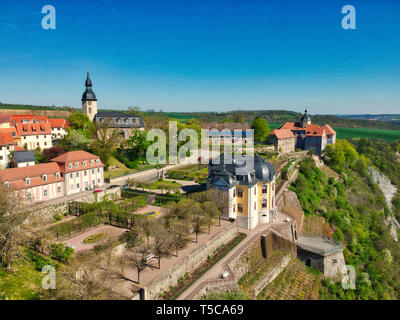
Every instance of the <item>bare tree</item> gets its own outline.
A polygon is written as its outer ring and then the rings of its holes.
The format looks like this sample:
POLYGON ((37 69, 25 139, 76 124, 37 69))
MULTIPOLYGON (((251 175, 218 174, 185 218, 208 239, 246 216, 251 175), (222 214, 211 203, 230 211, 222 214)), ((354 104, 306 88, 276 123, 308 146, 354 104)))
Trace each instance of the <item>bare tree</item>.
POLYGON ((152 244, 152 248, 155 255, 157 256, 158 260, 158 269, 160 269, 160 265, 161 257, 169 254, 169 250, 171 246, 171 238, 168 232, 165 227, 162 223, 159 223, 154 225, 154 240, 152 244))
POLYGON ((147 245, 149 248, 150 244, 150 237, 153 235, 154 231, 154 222, 151 218, 147 217, 138 220, 139 228, 143 233, 146 237, 147 241, 147 245))
POLYGON ((196 234, 196 244, 198 241, 198 235, 201 230, 202 227, 206 224, 206 220, 204 212, 200 206, 196 201, 192 200, 192 205, 190 206, 189 211, 190 222, 194 231, 196 234))
POLYGON ((178 251, 179 247, 183 245, 186 239, 188 234, 188 230, 186 222, 183 220, 177 220, 172 223, 171 228, 171 234, 172 242, 175 247, 176 251, 176 257, 178 257, 178 251))
POLYGON ((218 189, 214 189, 212 190, 211 191, 211 201, 213 201, 216 205, 218 210, 219 226, 221 226, 221 217, 229 208, 229 200, 228 193, 218 189))
POLYGON ((138 278, 137 282, 139 285, 140 281, 140 273, 146 266, 146 257, 148 253, 147 249, 144 246, 137 248, 130 254, 126 256, 126 261, 135 268, 136 268, 138 274, 138 278))
POLYGON ((5 187, 3 183, 0 180, 0 256, 1 262, 9 271, 11 268, 11 264, 13 260, 18 254, 20 246, 27 243, 30 239, 30 227, 27 221, 32 214, 35 206, 30 205, 28 206, 21 195, 11 188, 5 187))
POLYGON ((216 204, 215 203, 211 201, 208 201, 203 203, 202 208, 205 214, 205 216, 208 226, 208 231, 210 235, 211 227, 211 226, 214 220, 217 216, 220 216, 219 211, 216 204))

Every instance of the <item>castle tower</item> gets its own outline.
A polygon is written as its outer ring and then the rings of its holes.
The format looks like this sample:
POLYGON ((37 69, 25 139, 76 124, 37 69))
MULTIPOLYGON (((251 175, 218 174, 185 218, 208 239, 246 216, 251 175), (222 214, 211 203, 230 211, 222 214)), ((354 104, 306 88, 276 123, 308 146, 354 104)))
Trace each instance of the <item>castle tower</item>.
POLYGON ((305 109, 305 112, 302 118, 301 119, 300 123, 301 127, 305 128, 307 126, 305 125, 310 125, 311 123, 311 119, 307 112, 307 109, 305 109))
POLYGON ((92 122, 94 118, 97 113, 97 99, 95 94, 92 90, 92 84, 88 71, 87 76, 87 78, 85 83, 86 89, 82 97, 82 107, 83 113, 87 115, 92 122))

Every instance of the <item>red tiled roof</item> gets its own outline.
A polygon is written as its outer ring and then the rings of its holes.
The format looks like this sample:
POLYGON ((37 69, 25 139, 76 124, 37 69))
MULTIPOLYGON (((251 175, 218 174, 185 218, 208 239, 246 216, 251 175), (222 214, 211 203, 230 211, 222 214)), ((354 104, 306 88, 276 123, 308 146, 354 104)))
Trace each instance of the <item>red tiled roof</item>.
POLYGON ((269 134, 276 135, 276 136, 278 139, 282 139, 295 138, 295 136, 292 132, 291 130, 287 129, 275 129, 269 134))
MULTIPOLYGON (((44 175, 48 175, 49 176, 58 172, 61 172, 58 164, 54 162, 52 163, 44 163, 29 167, 19 168, 15 168, 0 170, 0 180, 4 182, 8 181, 9 182, 16 182, 19 180, 24 181, 24 179, 29 178, 34 179, 32 178, 38 177, 42 180, 44 179, 40 178, 44 175)), ((50 182, 44 182, 43 180, 43 184, 52 183, 50 182)), ((31 185, 26 187, 32 187, 32 183, 31 185)), ((61 181, 61 177, 60 179, 57 181, 61 181)))
POLYGON ((69 127, 69 123, 68 120, 64 119, 50 119, 48 120, 51 125, 52 128, 60 128, 67 129, 69 127))
POLYGON ((0 124, 3 123, 10 123, 11 119, 10 115, 8 114, 0 114, 0 124))
POLYGON ((297 123, 293 122, 287 122, 281 126, 280 129, 298 130, 305 130, 305 129, 299 126, 298 125, 297 123))
POLYGON ((328 124, 327 123, 324 127, 325 130, 327 134, 331 135, 336 134, 336 131, 328 124))
POLYGON ((324 132, 324 128, 314 124, 310 124, 312 125, 306 125, 306 135, 309 136, 322 136, 324 132))
POLYGON ((14 139, 11 133, 10 132, 6 132, 4 133, 0 133, 0 146, 14 145, 14 139))
POLYGON ((17 131, 20 136, 37 135, 51 135, 51 125, 48 123, 34 123, 36 124, 30 123, 17 123, 16 126, 17 131))
POLYGON ((20 137, 17 132, 16 128, 0 128, 0 134, 5 133, 9 133, 13 134, 14 132, 14 134, 13 138, 15 139, 19 139, 20 137))
POLYGON ((46 116, 40 116, 29 114, 27 115, 11 115, 11 121, 9 121, 13 124, 21 123, 25 120, 30 122, 33 120, 40 123, 48 123, 48 117, 46 116))
POLYGON ((17 145, 14 146, 14 151, 27 151, 25 149, 17 145))
POLYGON ((75 151, 67 152, 55 158, 50 160, 51 161, 61 163, 66 163, 80 161, 96 159, 100 158, 97 156, 82 150, 78 150, 80 151, 75 151))

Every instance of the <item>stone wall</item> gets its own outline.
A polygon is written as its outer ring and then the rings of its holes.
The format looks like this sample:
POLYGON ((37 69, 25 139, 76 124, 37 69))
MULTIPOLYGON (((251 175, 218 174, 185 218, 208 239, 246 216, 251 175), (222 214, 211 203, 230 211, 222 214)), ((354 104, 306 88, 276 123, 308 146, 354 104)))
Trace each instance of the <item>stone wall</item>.
POLYGON ((171 286, 175 285, 178 281, 180 277, 184 276, 187 271, 189 273, 203 262, 206 261, 207 257, 213 253, 217 248, 233 239, 238 233, 238 227, 237 222, 233 222, 231 225, 221 232, 212 237, 209 241, 195 249, 184 258, 154 279, 145 286, 143 287, 144 291, 144 298, 147 300, 157 299, 161 294, 171 286))

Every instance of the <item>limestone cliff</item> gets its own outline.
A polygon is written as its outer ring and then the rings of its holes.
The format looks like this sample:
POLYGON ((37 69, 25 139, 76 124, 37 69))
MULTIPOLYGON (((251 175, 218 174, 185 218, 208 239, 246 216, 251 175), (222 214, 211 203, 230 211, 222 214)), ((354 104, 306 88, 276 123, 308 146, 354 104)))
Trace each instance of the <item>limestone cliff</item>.
MULTIPOLYGON (((373 182, 377 184, 382 192, 385 198, 385 200, 390 211, 392 211, 392 200, 397 191, 397 187, 391 183, 390 179, 382 173, 381 173, 376 169, 370 166, 369 165, 368 171, 373 182)), ((386 223, 391 226, 391 233, 394 239, 398 242, 398 238, 397 234, 396 229, 400 229, 400 225, 396 219, 391 215, 386 219, 386 223)))

